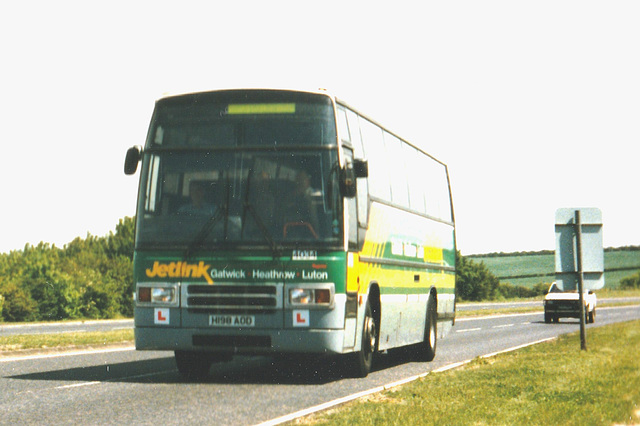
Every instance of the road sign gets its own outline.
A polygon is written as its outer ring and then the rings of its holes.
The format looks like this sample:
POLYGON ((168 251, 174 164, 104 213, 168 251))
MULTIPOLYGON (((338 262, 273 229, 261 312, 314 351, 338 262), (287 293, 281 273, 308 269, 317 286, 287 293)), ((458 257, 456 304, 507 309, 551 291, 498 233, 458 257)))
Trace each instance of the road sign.
POLYGON ((602 215, 600 210, 596 208, 561 208, 556 211, 555 225, 556 245, 555 259, 557 284, 566 291, 578 289, 579 272, 582 276, 584 290, 597 290, 604 287, 604 264, 602 226, 602 215), (579 227, 577 221, 578 217, 580 222, 579 227))

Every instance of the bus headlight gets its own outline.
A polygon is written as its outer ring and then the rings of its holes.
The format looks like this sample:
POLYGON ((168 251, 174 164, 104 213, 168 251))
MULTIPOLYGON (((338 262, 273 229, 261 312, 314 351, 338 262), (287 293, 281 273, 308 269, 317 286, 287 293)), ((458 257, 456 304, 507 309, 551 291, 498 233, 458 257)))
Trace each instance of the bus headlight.
POLYGON ((288 287, 288 304, 292 307, 332 307, 334 302, 334 284, 318 284, 316 285, 300 285, 288 287))
POLYGON ((306 305, 311 303, 314 299, 314 289, 302 289, 298 288, 296 289, 291 289, 289 295, 290 293, 290 303, 294 305, 306 305))
POLYGON ((177 284, 161 283, 142 283, 137 285, 137 301, 139 305, 170 306, 178 306, 178 293, 177 284))

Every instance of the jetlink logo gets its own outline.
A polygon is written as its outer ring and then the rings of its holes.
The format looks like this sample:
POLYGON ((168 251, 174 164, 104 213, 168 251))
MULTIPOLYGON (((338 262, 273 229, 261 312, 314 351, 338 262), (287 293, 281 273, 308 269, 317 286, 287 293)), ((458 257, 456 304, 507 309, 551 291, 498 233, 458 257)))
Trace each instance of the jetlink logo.
POLYGON ((165 264, 155 260, 153 267, 150 269, 146 269, 146 276, 150 278, 158 277, 159 278, 204 278, 209 284, 213 284, 213 280, 209 272, 211 265, 205 264, 204 260, 196 264, 192 264, 182 261, 165 264))

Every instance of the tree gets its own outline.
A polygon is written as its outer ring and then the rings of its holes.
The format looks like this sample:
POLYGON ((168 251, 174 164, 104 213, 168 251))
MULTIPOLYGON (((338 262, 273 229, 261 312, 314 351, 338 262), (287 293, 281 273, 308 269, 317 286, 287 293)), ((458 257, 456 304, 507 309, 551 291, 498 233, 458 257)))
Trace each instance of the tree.
POLYGON ((119 222, 116 226, 116 234, 110 233, 107 239, 107 249, 110 257, 125 256, 133 261, 135 229, 135 219, 130 217, 126 217, 119 220, 119 222))
POLYGON ((0 255, 0 295, 3 299, 0 319, 7 321, 57 320, 69 318, 109 318, 133 315, 133 303, 131 295, 134 289, 133 270, 134 218, 123 218, 116 226, 116 231, 103 238, 87 234, 86 238, 76 238, 61 249, 43 242, 35 246, 26 244, 24 249, 0 255))
POLYGON ((2 314, 2 318, 7 321, 14 322, 32 321, 38 319, 37 304, 26 291, 20 288, 13 282, 3 283, 3 286, 1 290, 5 299, 2 314))
POLYGON ((483 262, 477 263, 470 259, 468 259, 461 255, 459 251, 456 251, 456 294, 459 299, 465 301, 477 301, 494 299, 496 297, 499 284, 499 279, 491 273, 483 262))

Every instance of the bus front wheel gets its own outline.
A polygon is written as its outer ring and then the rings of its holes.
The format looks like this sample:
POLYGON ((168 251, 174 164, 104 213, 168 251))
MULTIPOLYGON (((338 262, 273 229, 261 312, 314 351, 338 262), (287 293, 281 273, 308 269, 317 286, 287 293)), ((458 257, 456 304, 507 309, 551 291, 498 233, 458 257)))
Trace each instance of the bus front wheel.
POLYGON ((370 372, 372 368, 374 355, 377 349, 378 339, 378 327, 368 300, 365 307, 365 315, 363 329, 361 337, 361 350, 353 354, 354 358, 353 364, 355 376, 362 378, 367 376, 370 372))

